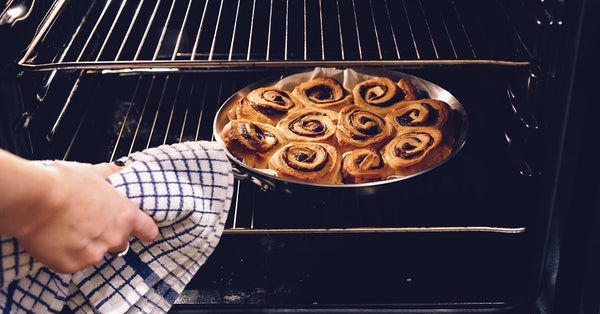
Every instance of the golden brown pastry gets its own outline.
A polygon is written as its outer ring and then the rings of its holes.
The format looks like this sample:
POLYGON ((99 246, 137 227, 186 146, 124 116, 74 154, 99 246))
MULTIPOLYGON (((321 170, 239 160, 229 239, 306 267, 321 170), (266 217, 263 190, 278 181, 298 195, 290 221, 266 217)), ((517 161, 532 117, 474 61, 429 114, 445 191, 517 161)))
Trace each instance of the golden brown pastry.
POLYGON ((352 104, 352 100, 353 98, 351 92, 343 87, 341 83, 334 79, 329 77, 321 77, 300 84, 294 88, 293 93, 305 107, 313 107, 338 111, 345 106, 352 104))
POLYGON ((290 141, 307 141, 320 142, 335 145, 337 141, 335 136, 337 128, 338 113, 334 111, 330 110, 315 108, 304 108, 289 115, 280 121, 277 126, 290 141))
POLYGON ((419 92, 415 85, 408 79, 406 78, 401 78, 397 83, 397 84, 404 94, 403 101, 410 101, 419 99, 419 92))
POLYGON ((396 131, 392 125, 387 123, 385 119, 374 113, 353 105, 350 105, 343 108, 339 113, 339 117, 336 134, 338 144, 342 152, 349 151, 358 148, 371 148, 378 149, 391 139, 395 135, 396 131))
POLYGON ((361 82, 355 85, 352 91, 355 105, 383 116, 392 111, 399 102, 407 100, 417 99, 417 88, 407 79, 402 79, 398 82, 402 87, 390 79, 385 77, 378 77, 361 82))
POLYGON ((443 101, 432 99, 423 99, 414 101, 404 102, 391 112, 384 118, 400 132, 406 128, 423 127, 430 127, 435 128, 441 131, 445 141, 451 146, 453 142, 452 116, 452 111, 449 105, 443 101))
POLYGON ((268 162, 270 158, 277 150, 288 142, 283 133, 274 126, 245 119, 233 120, 226 124, 221 133, 221 136, 227 149, 235 156, 242 159, 249 166, 255 168, 267 168, 268 162))
POLYGON ((417 127, 409 129, 405 129, 382 148, 381 152, 384 162, 394 169, 397 175, 410 175, 427 169, 437 164, 450 155, 452 147, 442 142, 442 133, 437 129, 425 127, 417 127))
POLYGON ((236 108, 236 119, 246 119, 276 125, 277 122, 287 115, 302 108, 302 104, 289 92, 285 90, 273 87, 261 87, 253 90, 239 101, 236 108))
POLYGON ((357 149, 343 155, 342 162, 342 179, 343 183, 363 183, 374 182, 384 180, 395 172, 386 164, 384 162, 378 150, 372 149, 357 149))
POLYGON ((269 162, 269 169, 275 170, 278 177, 283 178, 319 184, 337 184, 341 183, 341 156, 338 150, 333 146, 324 143, 308 142, 290 142, 275 153, 271 158, 269 162))

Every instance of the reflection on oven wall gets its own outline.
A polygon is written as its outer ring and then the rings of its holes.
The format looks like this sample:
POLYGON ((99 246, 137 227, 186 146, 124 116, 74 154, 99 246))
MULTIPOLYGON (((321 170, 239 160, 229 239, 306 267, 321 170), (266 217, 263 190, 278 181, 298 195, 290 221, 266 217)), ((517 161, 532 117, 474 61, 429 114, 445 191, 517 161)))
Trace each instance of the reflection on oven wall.
MULTIPOLYGON (((33 158, 55 158, 96 162, 109 161, 148 147, 188 140, 212 140, 212 120, 219 105, 238 90, 260 78, 305 70, 322 65, 338 67, 383 67, 422 77, 447 89, 465 105, 470 121, 469 137, 463 152, 442 168, 400 186, 414 198, 428 198, 427 188, 437 191, 439 199, 417 211, 405 211, 389 196, 359 197, 346 193, 319 196, 323 199, 297 201, 294 196, 266 194, 249 182, 239 182, 236 198, 238 208, 220 248, 183 295, 211 295, 210 302, 200 297, 183 299, 180 306, 228 303, 226 290, 251 295, 247 303, 286 308, 290 303, 302 308, 324 303, 352 306, 382 304, 398 309, 411 302, 446 308, 449 303, 469 308, 477 302, 500 310, 531 302, 537 297, 547 231, 560 158, 560 135, 565 129, 563 117, 568 116, 567 96, 558 86, 571 83, 562 64, 569 56, 557 46, 572 44, 574 18, 587 1, 306 1, 96 1, 84 4, 71 1, 57 1, 20 22, 3 11, 3 34, 12 34, 29 22, 27 40, 12 38, 20 48, 6 56, 9 70, 3 72, 3 99, 2 146, 33 158), (337 270, 334 262, 352 258, 351 243, 367 246, 371 256, 393 260, 372 276, 358 276, 363 284, 387 283, 373 293, 358 297, 361 285, 344 277, 355 267, 374 263, 362 257, 337 270), (449 233, 392 232, 396 228, 466 226, 482 226, 526 230, 512 235, 478 232, 457 235, 449 233), (295 263, 287 254, 312 266, 290 272, 286 265, 295 263), (387 248, 402 244, 410 258, 387 252, 387 248), (283 214, 270 204, 292 204, 290 215, 283 214), (338 248, 339 256, 328 256, 320 242, 338 248), (317 222, 301 214, 306 208, 319 213, 317 222), (491 288, 482 275, 492 269, 500 270, 486 280, 498 284, 491 288), (352 228, 366 227, 375 231, 362 235, 352 228), (450 283, 462 280, 472 286, 457 288, 450 283), (308 259, 316 254, 326 254, 317 264, 308 259), (448 258, 454 254, 444 248, 453 248, 465 256, 448 258), (421 244, 447 255, 425 252, 421 244), (338 283, 320 287, 325 278, 338 283), (323 232, 327 228, 341 230, 339 234, 323 232), (261 277, 251 273, 251 266, 260 270, 261 277), (387 244, 379 247, 366 239, 387 244), (389 274, 390 280, 374 279, 389 274), (346 218, 339 220, 341 207, 346 218), (431 262, 420 268, 424 258, 431 262)), ((411 208, 420 207, 416 201, 407 201, 411 208)))

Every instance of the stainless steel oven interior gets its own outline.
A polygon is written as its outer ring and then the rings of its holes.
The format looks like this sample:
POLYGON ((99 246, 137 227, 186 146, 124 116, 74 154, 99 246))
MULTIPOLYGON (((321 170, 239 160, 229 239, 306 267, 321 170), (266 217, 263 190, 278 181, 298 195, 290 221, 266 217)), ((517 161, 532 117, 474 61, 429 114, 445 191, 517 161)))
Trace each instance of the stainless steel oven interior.
POLYGON ((561 1, 460 0, 276 0, 80 1, 58 0, 51 3, 29 43, 16 62, 18 108, 11 118, 14 135, 10 148, 30 158, 53 158, 104 163, 149 147, 190 140, 213 140, 212 125, 216 110, 232 93, 264 77, 286 75, 319 67, 384 68, 418 76, 445 88, 463 103, 469 118, 468 138, 462 152, 441 167, 368 196, 338 189, 300 190, 290 194, 267 191, 250 181, 237 180, 232 209, 221 244, 176 302, 173 311, 233 311, 237 309, 306 311, 394 309, 408 313, 437 309, 507 312, 532 308, 541 292, 561 143, 567 109, 559 65, 561 46, 571 43, 565 17, 581 8, 561 1))

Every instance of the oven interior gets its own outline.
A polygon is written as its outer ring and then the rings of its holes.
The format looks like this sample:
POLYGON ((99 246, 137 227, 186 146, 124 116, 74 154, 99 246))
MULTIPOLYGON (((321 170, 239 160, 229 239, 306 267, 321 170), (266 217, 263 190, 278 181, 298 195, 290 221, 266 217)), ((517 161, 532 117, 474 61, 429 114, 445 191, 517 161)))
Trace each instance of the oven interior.
POLYGON ((508 312, 532 309, 539 294, 551 215, 552 181, 556 176, 557 148, 566 108, 560 101, 565 96, 556 90, 558 47, 565 35, 565 5, 562 1, 460 0, 323 0, 89 1, 58 0, 50 5, 30 42, 15 64, 15 87, 9 93, 17 105, 9 115, 12 138, 5 146, 27 158, 109 162, 145 148, 184 141, 213 140, 213 119, 220 105, 238 90, 262 78, 281 76, 320 67, 382 68, 403 72, 429 80, 452 93, 466 109, 469 121, 467 141, 461 152, 441 167, 368 195, 342 189, 298 190, 290 194, 268 191, 247 180, 237 180, 232 209, 222 242, 176 302, 172 312, 256 310, 307 311, 341 310, 366 312, 388 309, 409 313, 431 310, 508 312))

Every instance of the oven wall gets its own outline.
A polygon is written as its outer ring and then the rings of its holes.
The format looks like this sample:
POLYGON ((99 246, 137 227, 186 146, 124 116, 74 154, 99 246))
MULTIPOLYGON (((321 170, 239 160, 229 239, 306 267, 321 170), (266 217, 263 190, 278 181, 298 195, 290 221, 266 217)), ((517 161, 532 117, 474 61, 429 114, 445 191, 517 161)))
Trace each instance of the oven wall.
POLYGON ((600 69, 597 61, 600 50, 600 21, 597 16, 600 11, 600 2, 590 0, 581 2, 584 6, 581 12, 571 6, 573 21, 579 21, 578 29, 574 31, 572 48, 566 48, 563 52, 566 57, 561 64, 562 76, 571 76, 570 89, 568 94, 569 114, 566 118, 567 127, 563 135, 565 139, 556 197, 555 226, 553 232, 558 234, 558 249, 554 253, 558 266, 556 276, 556 313, 598 313, 600 309, 600 271, 598 267, 600 260, 600 233, 600 184, 597 179, 600 175, 600 166, 597 161, 600 151, 600 146, 597 145, 599 132, 597 118, 600 113, 597 98, 597 74, 600 69))
MULTIPOLYGON (((23 89, 18 77, 23 73, 16 65, 16 61, 20 58, 36 32, 37 28, 44 18, 53 1, 31 1, 32 8, 29 15, 24 19, 0 25, 0 38, 2 42, 2 49, 0 49, 0 148, 7 150, 24 157, 33 158, 33 151, 29 136, 26 131, 18 126, 24 124, 26 119, 23 114, 26 110, 28 101, 23 98, 23 89)), ((0 12, 4 12, 8 7, 0 4, 0 12)), ((13 1, 7 1, 7 5, 13 1)))

